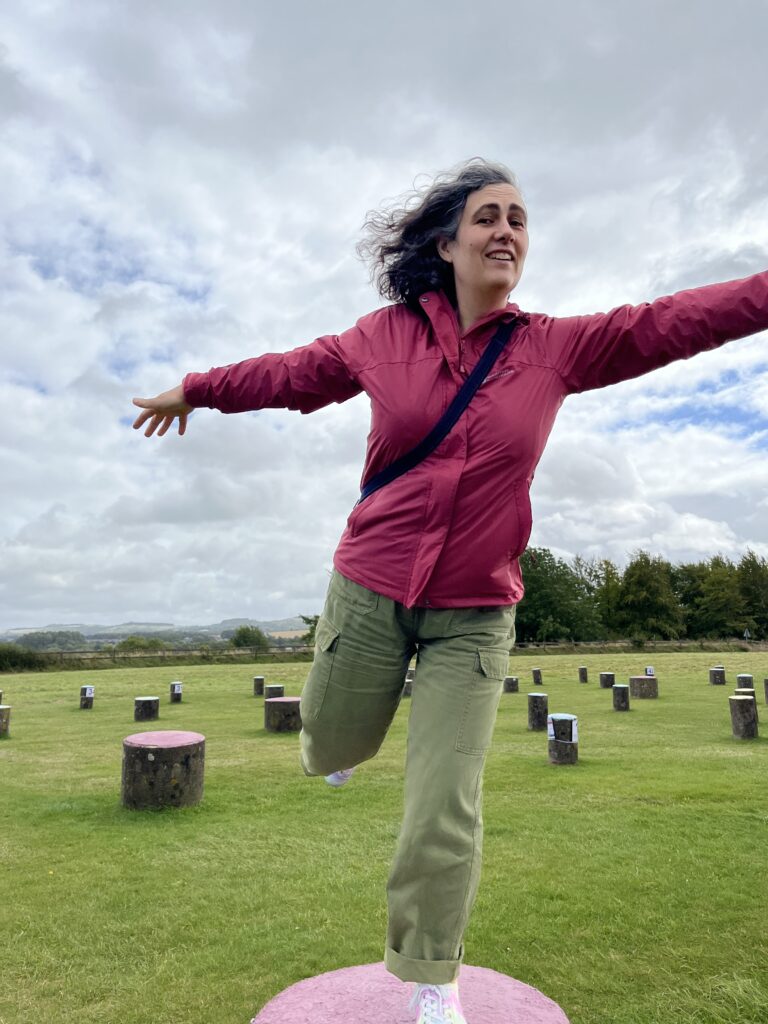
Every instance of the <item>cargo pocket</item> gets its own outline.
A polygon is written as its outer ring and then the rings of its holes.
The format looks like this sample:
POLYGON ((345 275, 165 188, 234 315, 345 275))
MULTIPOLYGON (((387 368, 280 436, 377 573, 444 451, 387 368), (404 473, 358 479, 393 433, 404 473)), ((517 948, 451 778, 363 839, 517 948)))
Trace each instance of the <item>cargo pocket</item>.
POLYGON ((314 661, 301 696, 300 712, 303 719, 316 719, 322 709, 333 665, 340 632, 328 619, 321 616, 316 627, 314 661))
POLYGON ((456 751, 479 756, 486 753, 490 746, 503 682, 508 666, 509 655, 507 649, 489 648, 478 648, 475 663, 456 740, 456 751))

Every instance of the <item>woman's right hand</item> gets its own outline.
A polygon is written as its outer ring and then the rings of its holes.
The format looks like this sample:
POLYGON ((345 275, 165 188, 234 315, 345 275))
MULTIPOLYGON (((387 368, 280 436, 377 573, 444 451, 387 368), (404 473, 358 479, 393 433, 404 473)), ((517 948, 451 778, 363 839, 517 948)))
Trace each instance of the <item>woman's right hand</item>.
POLYGON ((133 398, 133 404, 144 410, 137 417, 133 424, 133 429, 139 429, 146 423, 145 436, 149 437, 157 431, 158 436, 163 436, 171 426, 177 417, 179 421, 178 430, 179 436, 185 433, 188 415, 194 409, 185 400, 183 386, 180 385, 151 399, 133 398))

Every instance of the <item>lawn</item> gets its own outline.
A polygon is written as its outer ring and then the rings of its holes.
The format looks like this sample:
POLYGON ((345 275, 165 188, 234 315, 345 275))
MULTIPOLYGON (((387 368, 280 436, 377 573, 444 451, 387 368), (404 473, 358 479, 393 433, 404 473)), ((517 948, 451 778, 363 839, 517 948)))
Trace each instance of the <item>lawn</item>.
MULTIPOLYGON (((13 706, 10 738, 0 741, 2 905, 0 920, 0 1024, 244 1024, 273 995, 299 979, 343 966, 382 960, 385 923, 384 887, 399 828, 408 701, 404 700, 382 751, 341 791, 304 777, 298 766, 298 736, 265 734, 262 699, 253 697, 251 675, 262 674, 298 695, 307 665, 192 666, 0 676, 5 703, 13 706), (149 728, 196 730, 206 735, 205 796, 198 808, 133 813, 119 806, 122 737, 149 728), (161 719, 155 726, 133 723, 133 697, 154 693, 161 697, 161 719), (97 688, 93 711, 79 710, 79 686, 85 682, 97 688), (184 703, 169 704, 169 682, 184 680, 184 703)), ((740 671, 754 674, 762 714, 768 654, 730 652, 541 657, 550 709, 579 716, 580 761, 573 768, 548 765, 546 735, 526 730, 532 658, 512 655, 509 673, 521 676, 520 694, 503 695, 485 782, 485 847, 483 883, 466 939, 466 962, 493 968, 540 988, 562 1006, 573 1024, 757 1024, 768 1019, 768 886, 765 863, 768 846, 768 740, 733 740, 727 698, 740 671), (659 677, 659 701, 633 701, 630 714, 613 712, 610 691, 599 689, 598 671, 614 671, 618 683, 641 671, 650 660, 659 677), (728 687, 709 687, 707 669, 720 661, 727 667, 728 687), (577 665, 587 664, 591 681, 579 685, 577 665)))

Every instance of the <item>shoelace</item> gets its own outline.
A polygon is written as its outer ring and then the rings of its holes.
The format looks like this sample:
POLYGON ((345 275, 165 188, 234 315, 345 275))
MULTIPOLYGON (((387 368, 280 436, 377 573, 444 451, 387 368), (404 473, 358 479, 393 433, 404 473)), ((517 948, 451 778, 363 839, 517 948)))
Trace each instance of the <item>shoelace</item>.
POLYGON ((450 1006, 445 1002, 442 994, 437 986, 418 986, 415 991, 410 1003, 409 1009, 419 1008, 420 1012, 419 1024, 452 1024, 456 1019, 450 1006))

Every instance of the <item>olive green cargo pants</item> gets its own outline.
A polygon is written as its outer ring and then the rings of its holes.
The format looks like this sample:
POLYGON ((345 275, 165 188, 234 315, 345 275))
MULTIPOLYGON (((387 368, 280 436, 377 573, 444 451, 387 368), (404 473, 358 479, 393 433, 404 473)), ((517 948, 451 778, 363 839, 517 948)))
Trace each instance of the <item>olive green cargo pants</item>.
POLYGON ((514 641, 514 607, 442 609, 408 608, 334 573, 322 615, 317 623, 315 659, 301 697, 301 763, 306 775, 326 775, 372 758, 380 748, 400 702, 406 669, 415 652, 417 661, 409 719, 405 776, 404 817, 388 885, 388 925, 385 961, 388 970, 402 980, 443 985, 457 978, 463 955, 462 940, 478 888, 482 849, 482 778, 510 650, 514 641))

